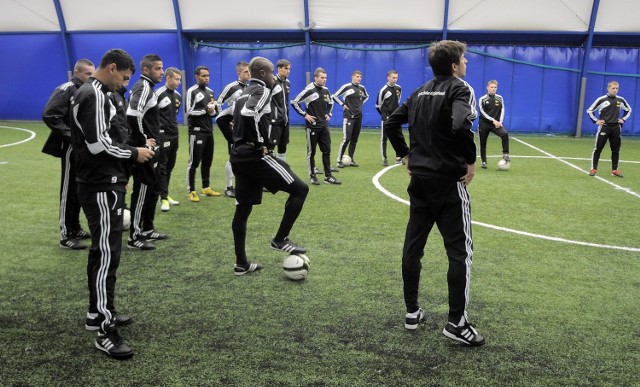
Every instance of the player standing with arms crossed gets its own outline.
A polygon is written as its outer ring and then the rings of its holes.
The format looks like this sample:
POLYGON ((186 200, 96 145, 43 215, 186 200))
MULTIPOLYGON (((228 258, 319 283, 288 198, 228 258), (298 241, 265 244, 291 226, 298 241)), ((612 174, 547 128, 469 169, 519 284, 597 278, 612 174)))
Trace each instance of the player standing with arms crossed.
MULTIPOLYGON (((397 84, 398 78, 398 72, 392 69, 387 72, 387 82, 381 89, 378 94, 376 104, 376 110, 381 114, 381 153, 383 166, 388 166, 387 151, 387 135, 385 129, 385 123, 389 116, 398 108, 402 92, 401 86, 397 84)), ((396 163, 398 164, 402 163, 402 158, 396 155, 396 163)))
POLYGON ((158 101, 160 125, 161 149, 158 165, 160 184, 161 211, 169 211, 171 205, 179 205, 180 203, 169 196, 169 190, 171 175, 175 166, 179 144, 179 134, 177 117, 182 101, 182 97, 177 90, 181 83, 182 74, 178 68, 170 67, 165 70, 165 84, 155 92, 158 101))

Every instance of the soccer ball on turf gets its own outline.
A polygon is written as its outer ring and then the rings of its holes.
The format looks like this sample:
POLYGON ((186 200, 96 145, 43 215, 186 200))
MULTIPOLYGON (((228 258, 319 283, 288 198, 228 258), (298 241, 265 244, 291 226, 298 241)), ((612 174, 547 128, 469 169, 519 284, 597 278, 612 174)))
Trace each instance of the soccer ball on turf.
POLYGON ((352 159, 348 154, 347 156, 346 154, 342 156, 341 161, 345 166, 349 166, 351 164, 352 160, 352 159))
POLYGON ((123 209, 122 215, 123 223, 123 229, 124 231, 129 230, 131 223, 131 217, 130 210, 128 209, 123 209))
POLYGON ((284 260, 282 266, 286 277, 292 280, 297 281, 305 279, 307 275, 310 268, 310 263, 309 259, 306 255, 302 254, 295 255, 288 255, 284 260))
POLYGON ((507 161, 503 159, 500 159, 498 162, 497 166, 500 171, 506 171, 510 169, 510 162, 507 161))

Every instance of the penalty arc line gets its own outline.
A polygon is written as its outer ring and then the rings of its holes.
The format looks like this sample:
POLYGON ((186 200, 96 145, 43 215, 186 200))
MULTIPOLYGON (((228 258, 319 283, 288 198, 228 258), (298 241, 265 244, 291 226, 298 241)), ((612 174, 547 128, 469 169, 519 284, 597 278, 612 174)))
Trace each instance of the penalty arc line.
POLYGON ((27 139, 16 142, 15 143, 3 144, 0 145, 0 148, 5 147, 7 147, 21 144, 29 141, 35 138, 36 137, 36 133, 32 131, 27 129, 14 127, 4 126, 0 125, 0 128, 17 130, 22 131, 24 131, 30 133, 30 135, 27 139))
MULTIPOLYGON (((502 227, 481 222, 476 221, 472 221, 472 224, 497 230, 535 238, 558 242, 570 244, 586 246, 599 248, 619 250, 635 252, 640 252, 640 248, 621 246, 607 245, 578 241, 538 234, 502 227)), ((406 205, 411 203, 407 200, 403 199, 392 193, 381 185, 379 181, 380 177, 393 168, 397 167, 401 164, 396 164, 384 168, 380 171, 372 178, 372 182, 375 187, 386 196, 390 198, 406 205)))

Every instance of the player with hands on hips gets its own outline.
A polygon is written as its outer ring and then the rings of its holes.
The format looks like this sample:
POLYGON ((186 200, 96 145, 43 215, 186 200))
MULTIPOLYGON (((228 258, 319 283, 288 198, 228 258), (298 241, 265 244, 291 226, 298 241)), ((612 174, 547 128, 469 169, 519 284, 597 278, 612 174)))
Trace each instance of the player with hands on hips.
POLYGON ((502 144, 503 159, 510 164, 509 149, 509 140, 508 131, 504 128, 503 124, 505 112, 504 101, 503 97, 497 94, 498 82, 495 80, 490 80, 487 85, 487 94, 483 95, 479 100, 479 109, 480 113, 479 128, 480 148, 481 152, 482 168, 487 169, 487 160, 486 149, 488 136, 492 132, 501 138, 502 144))

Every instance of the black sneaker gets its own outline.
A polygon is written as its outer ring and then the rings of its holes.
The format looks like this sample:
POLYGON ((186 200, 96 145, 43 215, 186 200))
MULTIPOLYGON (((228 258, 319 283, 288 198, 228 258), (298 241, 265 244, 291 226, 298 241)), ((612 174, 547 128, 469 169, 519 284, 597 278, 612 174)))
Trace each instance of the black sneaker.
POLYGON ((385 167, 389 165, 388 162, 389 161, 385 158, 384 160, 383 158, 383 163, 382 163, 385 167))
POLYGON ((224 191, 224 195, 227 197, 231 198, 235 198, 236 196, 235 189, 232 187, 227 187, 224 191))
POLYGON ((471 323, 465 322, 463 326, 456 326, 452 323, 448 323, 443 330, 443 334, 447 337, 451 339, 456 340, 468 345, 473 346, 481 346, 485 344, 485 340, 483 336, 479 335, 471 323))
MULTIPOLYGON (((89 331, 94 331, 99 330, 103 320, 103 316, 99 314, 96 314, 96 317, 91 317, 88 312, 85 324, 85 329, 89 331)), ((133 321, 133 319, 127 315, 117 313, 111 318, 117 327, 125 326, 131 324, 133 321)))
POLYGON ((336 165, 337 165, 338 168, 345 168, 345 164, 342 161, 338 161, 336 165))
POLYGON ((333 167, 331 167, 331 172, 340 172, 340 170, 333 167))
POLYGON ((324 171, 319 169, 316 167, 314 167, 314 174, 318 175, 319 173, 320 175, 324 174, 324 171))
POLYGON ((409 330, 415 330, 418 328, 419 324, 425 321, 426 319, 426 314, 423 309, 419 308, 417 312, 411 313, 407 313, 405 317, 405 328, 409 330))
POLYGON ((341 181, 336 179, 336 178, 332 176, 327 176, 329 177, 325 177, 324 182, 328 184, 339 185, 343 183, 341 181))
POLYGON ((508 163, 510 163, 510 158, 508 154, 504 154, 503 157, 504 160, 508 163))
POLYGON ((270 244, 272 249, 286 252, 290 254, 305 254, 307 250, 304 248, 297 245, 293 242, 287 237, 282 242, 276 242, 273 238, 270 244))
POLYGON ((62 248, 74 250, 82 250, 87 248, 87 246, 80 241, 76 239, 72 238, 67 238, 60 240, 59 246, 62 248))
POLYGON ((354 167, 359 167, 359 164, 354 161, 352 161, 349 166, 354 167))
POLYGON ((234 264, 234 275, 239 276, 240 276, 260 270, 264 267, 264 266, 258 263, 249 263, 246 265, 240 265, 234 264))
POLYGON ((127 247, 131 249, 146 250, 154 250, 157 248, 154 244, 147 240, 143 238, 140 238, 132 239, 130 237, 127 243, 127 247))
POLYGON ((82 229, 80 229, 70 234, 70 238, 81 239, 89 239, 91 238, 91 234, 88 232, 82 229))
POLYGON ((404 162, 402 158, 400 157, 396 157, 395 162, 397 164, 404 164, 404 162))
POLYGON ((119 334, 117 328, 112 323, 107 332, 99 332, 95 342, 95 347, 112 357, 118 359, 127 359, 133 356, 134 352, 119 334))
POLYGON ((147 240, 163 240, 168 239, 168 235, 166 233, 158 232, 152 229, 153 230, 144 231, 140 234, 142 238, 146 239, 147 240))
POLYGON ((320 185, 320 183, 317 177, 315 176, 311 176, 310 179, 311 184, 316 185, 320 185))
POLYGON ((481 165, 482 170, 483 169, 487 169, 487 162, 483 161, 481 165))

